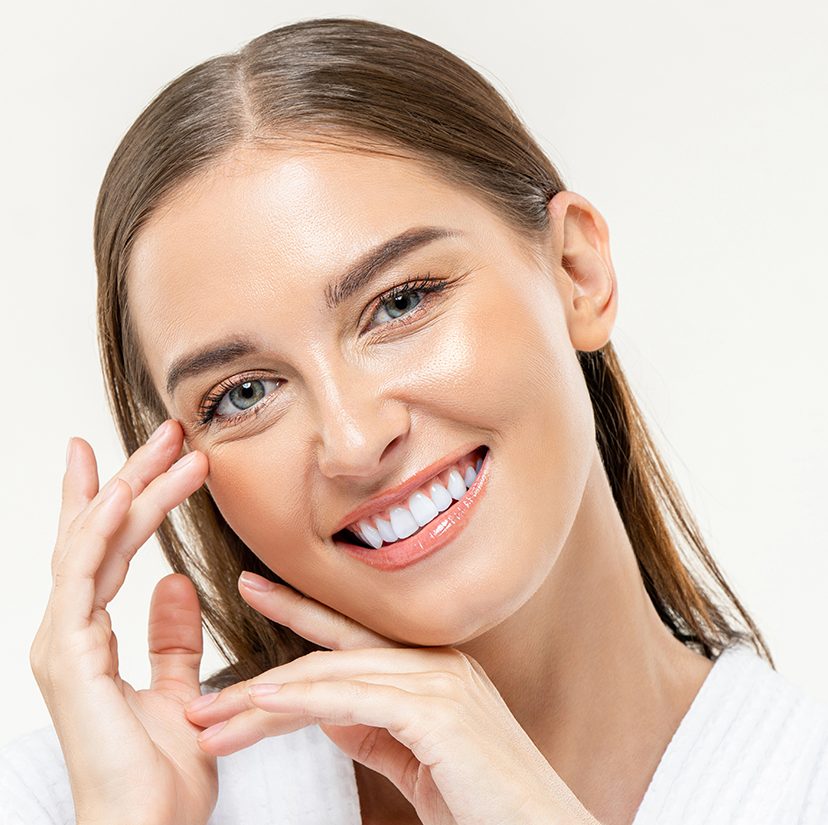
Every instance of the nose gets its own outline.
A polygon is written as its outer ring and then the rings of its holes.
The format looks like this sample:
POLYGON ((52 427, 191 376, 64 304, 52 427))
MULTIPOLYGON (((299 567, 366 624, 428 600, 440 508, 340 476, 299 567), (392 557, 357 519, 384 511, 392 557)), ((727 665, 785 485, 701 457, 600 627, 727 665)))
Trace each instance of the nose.
POLYGON ((319 446, 318 465, 322 474, 332 479, 340 476, 357 477, 369 477, 381 471, 393 451, 401 445, 410 428, 410 416, 407 404, 383 390, 384 381, 367 370, 352 366, 347 368, 337 368, 336 375, 328 369, 319 379, 320 392, 315 394, 318 400, 318 432, 319 446))

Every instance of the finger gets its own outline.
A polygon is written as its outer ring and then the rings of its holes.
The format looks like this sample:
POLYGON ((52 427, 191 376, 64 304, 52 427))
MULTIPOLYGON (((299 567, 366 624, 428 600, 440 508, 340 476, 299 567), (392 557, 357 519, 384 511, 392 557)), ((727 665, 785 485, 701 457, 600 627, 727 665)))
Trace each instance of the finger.
POLYGON ((397 643, 378 634, 332 608, 293 589, 244 570, 239 580, 239 593, 252 607, 267 617, 290 628, 304 638, 329 649, 343 649, 377 647, 402 647, 397 643), (265 589, 261 590, 249 585, 249 581, 265 589))
MULTIPOLYGON (((347 726, 359 724, 385 728, 399 741, 408 747, 427 765, 434 756, 431 746, 434 740, 442 740, 448 728, 457 722, 459 705, 454 700, 416 693, 417 678, 408 675, 401 682, 413 688, 408 690, 393 684, 380 684, 356 680, 328 680, 284 683, 276 693, 256 696, 254 700, 259 708, 268 712, 290 713, 311 718, 318 722, 347 726)), ((213 749, 221 744, 230 742, 244 730, 245 725, 259 724, 257 716, 243 714, 227 720, 223 727, 203 742, 204 747, 213 749)))
POLYGON ((197 724, 208 725, 239 713, 253 706, 248 689, 254 684, 296 682, 340 678, 352 678, 354 674, 367 673, 399 674, 450 671, 460 674, 468 668, 458 661, 462 654, 454 648, 370 648, 344 651, 314 651, 285 664, 269 670, 251 679, 234 684, 203 699, 197 699, 185 708, 187 716, 197 724))
MULTIPOLYGON (((442 697, 460 702, 467 698, 467 686, 460 677, 450 673, 432 670, 423 672, 391 673, 386 672, 349 674, 348 680, 381 685, 389 685, 425 696, 442 697)), ((245 701, 234 708, 223 706, 211 709, 209 716, 200 717, 197 724, 207 727, 228 719, 236 719, 252 712, 254 716, 268 712, 257 699, 260 694, 248 690, 245 701)), ((254 687, 268 690, 286 683, 259 682, 254 687)), ((291 680, 291 685, 299 682, 291 680)), ((330 681, 325 678, 317 681, 330 681)), ((271 694, 263 692, 264 697, 271 694)))
POLYGON ((199 744, 205 752, 217 756, 223 756, 248 747, 265 738, 293 732, 316 722, 311 717, 289 712, 285 713, 265 711, 259 708, 252 708, 233 718, 233 726, 228 737, 216 735, 214 740, 207 744, 214 734, 227 725, 229 721, 206 727, 198 736, 199 744))
MULTIPOLYGON (((109 541, 107 552, 96 574, 96 584, 95 607, 105 607, 114 597, 123 585, 131 562, 137 552, 162 523, 169 512, 202 486, 208 473, 209 465, 205 455, 197 450, 189 453, 151 481, 140 495, 136 496, 122 524, 109 541)), ((169 452, 166 461, 168 467, 171 459, 169 452)))
POLYGON ((106 552, 108 541, 120 525, 132 502, 131 490, 124 481, 116 477, 111 480, 90 503, 92 508, 75 531, 67 538, 65 551, 55 567, 49 609, 56 620, 51 623, 62 632, 68 632, 85 629, 88 625, 95 594, 95 574, 106 552))
POLYGON ((53 575, 58 560, 64 550, 61 539, 68 527, 86 507, 99 490, 97 464, 93 449, 83 438, 72 437, 67 452, 67 463, 62 482, 61 505, 58 522, 58 531, 51 563, 51 567, 53 575))
MULTIPOLYGON (((62 504, 55 553, 53 557, 53 570, 65 551, 64 537, 70 532, 70 526, 82 518, 84 513, 88 513, 98 492, 98 471, 93 449, 84 439, 77 437, 71 439, 71 459, 64 475, 62 504)), ((133 452, 115 475, 128 483, 134 496, 138 495, 155 476, 169 466, 174 457, 180 453, 183 436, 181 425, 173 419, 167 419, 156 430, 146 443, 133 452)))
POLYGON ((199 676, 203 650, 203 640, 200 605, 195 587, 187 576, 176 572, 162 578, 155 586, 150 603, 148 627, 148 645, 151 668, 151 690, 168 690, 181 695, 184 700, 200 695, 199 676))

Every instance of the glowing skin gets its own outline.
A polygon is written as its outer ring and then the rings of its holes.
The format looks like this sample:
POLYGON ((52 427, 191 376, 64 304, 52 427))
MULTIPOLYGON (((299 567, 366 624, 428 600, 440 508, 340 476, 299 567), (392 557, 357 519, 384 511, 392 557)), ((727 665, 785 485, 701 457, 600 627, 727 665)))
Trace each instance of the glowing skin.
MULTIPOLYGON (((549 201, 550 237, 535 255, 483 202, 408 159, 299 145, 240 150, 177 192, 141 231, 134 250, 129 288, 137 330, 155 383, 171 414, 185 426, 187 448, 205 452, 211 468, 206 483, 227 522, 265 563, 292 586, 391 639, 415 646, 452 645, 477 658, 525 730, 582 802, 606 825, 628 824, 671 737, 712 665, 677 641, 661 623, 644 589, 595 445, 591 406, 575 351, 597 349, 609 339, 618 305, 606 223, 590 202, 566 191, 549 201), (331 538, 341 519, 363 502, 465 444, 488 444, 493 457, 487 495, 458 539, 407 568, 390 572, 371 568, 336 548, 331 538), (325 304, 324 287, 369 248, 408 228, 441 225, 465 234, 428 243, 399 261, 333 312, 325 304), (198 403, 221 382, 252 373, 264 382, 261 414, 198 429, 198 403), (236 333, 254 336, 261 351, 182 382, 170 398, 164 390, 168 367, 179 355, 236 333), (450 281, 443 291, 373 310, 375 298, 397 284, 430 275, 450 281)), ((390 781, 355 766, 367 819, 402 816, 412 810, 390 781)), ((237 394, 220 408, 229 414, 243 413, 244 397, 237 394)))

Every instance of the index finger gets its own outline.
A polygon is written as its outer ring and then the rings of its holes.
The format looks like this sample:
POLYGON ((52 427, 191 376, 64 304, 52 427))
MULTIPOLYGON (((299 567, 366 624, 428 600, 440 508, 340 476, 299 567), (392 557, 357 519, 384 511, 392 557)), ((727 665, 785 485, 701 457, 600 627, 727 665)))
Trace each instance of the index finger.
POLYGON ((288 627, 304 638, 329 649, 349 649, 373 647, 406 647, 371 630, 332 608, 293 589, 246 571, 239 578, 239 590, 245 600, 260 613, 278 623, 288 627), (267 589, 257 589, 247 583, 252 582, 267 589))

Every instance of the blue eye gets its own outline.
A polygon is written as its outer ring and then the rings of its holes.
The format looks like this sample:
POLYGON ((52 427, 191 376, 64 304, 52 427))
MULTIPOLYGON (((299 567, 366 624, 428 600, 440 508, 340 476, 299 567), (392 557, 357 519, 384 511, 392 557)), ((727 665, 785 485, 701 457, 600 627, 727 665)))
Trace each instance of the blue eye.
POLYGON ((261 378, 243 378, 232 383, 221 385, 214 392, 204 400, 201 412, 200 423, 205 425, 214 419, 223 420, 234 420, 248 415, 252 409, 254 415, 263 404, 258 402, 274 393, 267 394, 261 387, 267 383, 278 385, 282 383, 279 379, 261 378), (239 410, 235 414, 227 410, 239 410))
MULTIPOLYGON (((400 318, 410 315, 422 304, 424 299, 429 295, 440 291, 448 285, 446 281, 439 281, 432 278, 425 278, 414 281, 410 281, 396 286, 379 297, 375 305, 374 318, 379 310, 389 307, 386 311, 392 323, 400 318), (418 293, 422 295, 413 308, 407 308, 411 301, 410 296, 418 293), (396 311, 400 315, 392 315, 396 311)), ((388 321, 380 326, 388 325, 388 321)))

